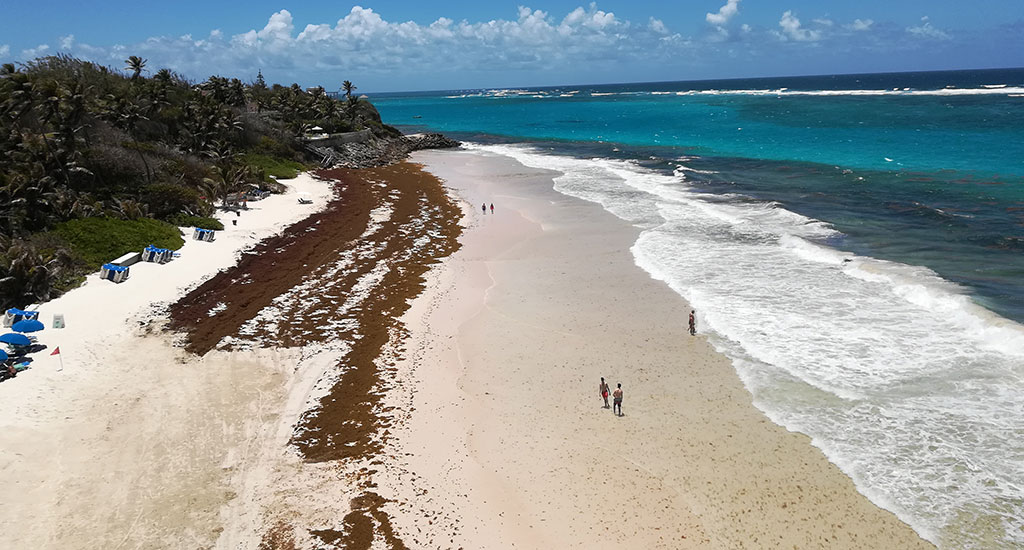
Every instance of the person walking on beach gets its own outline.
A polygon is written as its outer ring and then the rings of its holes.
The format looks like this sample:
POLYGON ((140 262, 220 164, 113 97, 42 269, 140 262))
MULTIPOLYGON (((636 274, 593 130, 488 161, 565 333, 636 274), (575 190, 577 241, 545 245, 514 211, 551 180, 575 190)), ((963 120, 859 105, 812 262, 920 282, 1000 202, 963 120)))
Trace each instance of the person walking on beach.
POLYGON ((691 335, 696 335, 695 318, 695 310, 691 310, 689 317, 689 331, 691 335))
POLYGON ((490 204, 490 209, 492 215, 494 212, 494 207, 493 203, 490 204))
POLYGON ((601 377, 601 381, 599 387, 599 393, 603 399, 605 409, 609 408, 609 404, 608 400, 610 388, 603 377, 601 377))
POLYGON ((613 413, 621 417, 622 415, 622 409, 623 391, 621 387, 621 383, 617 383, 617 389, 613 393, 613 413))
POLYGON ((487 206, 485 202, 484 204, 483 202, 482 207, 483 214, 486 214, 487 212, 487 206))

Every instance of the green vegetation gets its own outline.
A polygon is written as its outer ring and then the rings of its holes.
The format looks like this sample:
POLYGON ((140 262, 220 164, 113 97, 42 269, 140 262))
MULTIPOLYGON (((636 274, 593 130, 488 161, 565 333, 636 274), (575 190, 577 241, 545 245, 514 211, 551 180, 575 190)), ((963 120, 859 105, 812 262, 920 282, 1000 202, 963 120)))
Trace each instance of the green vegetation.
POLYGON ((149 218, 143 218, 132 220, 123 220, 106 217, 95 217, 67 221, 59 224, 52 230, 52 234, 62 239, 75 254, 76 258, 90 271, 98 269, 101 265, 129 252, 140 252, 147 246, 151 244, 161 248, 178 249, 185 243, 176 225, 149 218))
POLYGON ((267 177, 272 176, 278 179, 291 179, 297 177, 299 173, 308 168, 301 163, 296 161, 268 155, 256 153, 246 153, 241 158, 242 162, 249 166, 262 171, 267 177))
POLYGON ((164 68, 147 77, 146 60, 134 55, 125 60, 124 71, 61 55, 40 58, 21 65, 0 65, 0 309, 53 298, 84 273, 128 250, 154 244, 168 248, 178 247, 155 237, 183 219, 202 222, 188 225, 210 226, 218 203, 233 193, 254 189, 279 192, 282 188, 267 176, 294 177, 307 159, 301 138, 306 129, 317 125, 332 133, 368 128, 378 136, 396 136, 397 130, 383 124, 373 105, 350 94, 355 87, 346 81, 344 99, 331 98, 321 87, 307 91, 298 86, 267 85, 259 73, 252 84, 215 75, 198 84, 164 68), (137 239, 126 234, 131 231, 140 231, 137 239))

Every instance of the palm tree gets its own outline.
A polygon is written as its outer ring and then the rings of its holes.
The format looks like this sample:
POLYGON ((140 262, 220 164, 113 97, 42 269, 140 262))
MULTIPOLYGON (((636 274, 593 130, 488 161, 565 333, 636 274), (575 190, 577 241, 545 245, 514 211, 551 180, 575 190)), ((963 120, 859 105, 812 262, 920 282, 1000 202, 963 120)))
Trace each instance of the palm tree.
POLYGON ((13 305, 23 306, 29 303, 48 300, 54 293, 54 285, 60 281, 72 263, 72 258, 65 249, 59 248, 54 251, 44 252, 26 240, 7 242, 4 238, 0 243, 7 261, 0 263, 0 300, 5 308, 13 305))
POLYGON ((127 69, 134 71, 131 78, 132 82, 137 80, 145 66, 147 60, 143 59, 138 56, 132 55, 125 61, 127 65, 127 69))
POLYGON ((349 96, 346 103, 346 111, 351 122, 353 128, 354 130, 356 126, 356 122, 358 111, 358 104, 359 100, 355 97, 349 96))
POLYGON ((137 102, 124 102, 120 107, 116 123, 127 131, 133 142, 133 146, 142 161, 145 168, 148 184, 152 184, 152 178, 150 169, 148 163, 140 145, 135 130, 139 122, 149 120, 147 116, 147 107, 137 102))
POLYGON ((351 100, 353 90, 357 89, 350 80, 344 80, 342 87, 345 93, 347 99, 351 100))

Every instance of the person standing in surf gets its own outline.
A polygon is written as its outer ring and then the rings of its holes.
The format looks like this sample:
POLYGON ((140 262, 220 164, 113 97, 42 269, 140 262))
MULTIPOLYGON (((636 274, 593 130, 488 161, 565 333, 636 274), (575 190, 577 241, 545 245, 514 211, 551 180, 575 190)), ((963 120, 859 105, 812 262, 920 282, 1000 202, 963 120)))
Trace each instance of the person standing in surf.
POLYGON ((696 335, 695 318, 695 310, 691 310, 689 317, 689 331, 691 335, 696 335))
POLYGON ((608 400, 610 388, 603 377, 601 377, 601 381, 599 387, 599 393, 603 399, 605 409, 609 408, 609 404, 608 400))
POLYGON ((621 388, 621 383, 617 383, 617 389, 613 393, 613 413, 623 417, 622 410, 623 390, 621 388))

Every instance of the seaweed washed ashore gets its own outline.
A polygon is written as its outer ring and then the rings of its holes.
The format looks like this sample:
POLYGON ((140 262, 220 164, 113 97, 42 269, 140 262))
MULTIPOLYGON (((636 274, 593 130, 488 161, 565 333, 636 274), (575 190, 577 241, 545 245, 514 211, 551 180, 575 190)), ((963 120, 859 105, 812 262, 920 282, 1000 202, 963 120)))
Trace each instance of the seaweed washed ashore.
MULTIPOLYGON (((379 452, 390 425, 401 412, 382 406, 381 399, 393 387, 393 357, 402 354, 403 327, 399 319, 423 288, 423 274, 434 264, 459 248, 461 212, 445 192, 439 180, 410 163, 403 163, 381 168, 359 170, 335 169, 318 172, 320 178, 335 180, 335 199, 322 211, 294 225, 242 256, 238 264, 203 283, 172 306, 170 328, 185 334, 186 348, 200 355, 214 349, 247 349, 255 347, 298 347, 321 344, 340 346, 345 351, 337 365, 325 375, 326 394, 302 414, 290 441, 307 463, 343 463, 366 462, 379 452)), ((394 548, 405 548, 391 530, 379 496, 373 492, 373 469, 361 469, 353 483, 360 489, 343 521, 344 531, 301 529, 284 519, 267 522, 276 526, 262 536, 272 547, 288 547, 296 538, 338 544, 373 539, 375 530, 394 548)))

